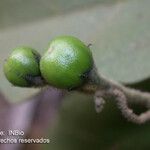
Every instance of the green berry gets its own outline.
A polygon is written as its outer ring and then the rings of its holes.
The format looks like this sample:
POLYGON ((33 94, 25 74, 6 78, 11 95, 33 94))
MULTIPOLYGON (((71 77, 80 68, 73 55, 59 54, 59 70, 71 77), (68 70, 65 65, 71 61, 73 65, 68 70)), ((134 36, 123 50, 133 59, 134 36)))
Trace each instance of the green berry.
POLYGON ((87 46, 77 38, 70 36, 61 36, 52 40, 49 46, 48 50, 43 56, 40 61, 40 65, 41 73, 43 77, 50 85, 60 88, 68 89, 72 89, 81 86, 85 81, 86 80, 85 75, 91 70, 93 65, 93 61, 92 54, 88 46, 87 46))
POLYGON ((17 47, 19 48, 14 49, 12 53, 8 59, 6 61, 4 65, 4 73, 9 82, 11 82, 13 85, 18 86, 25 87, 29 87, 34 86, 33 83, 34 78, 40 76, 40 67, 39 69, 40 54, 35 50, 31 48, 27 47, 17 47))

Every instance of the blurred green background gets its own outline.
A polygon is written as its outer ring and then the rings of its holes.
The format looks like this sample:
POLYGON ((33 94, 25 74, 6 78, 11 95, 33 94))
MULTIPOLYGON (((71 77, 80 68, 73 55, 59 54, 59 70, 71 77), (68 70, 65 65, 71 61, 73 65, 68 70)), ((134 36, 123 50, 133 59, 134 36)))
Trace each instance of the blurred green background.
MULTIPOLYGON (((4 78, 2 66, 5 60, 9 55, 14 47, 23 45, 30 46, 36 49, 42 54, 47 48, 48 43, 54 36, 67 34, 75 36, 79 38, 87 44, 92 43, 91 50, 92 50, 95 62, 100 72, 109 78, 125 83, 132 84, 132 86, 143 87, 146 91, 150 90, 149 78, 150 72, 150 9, 149 10, 150 0, 66 0, 5 0, 1 0, 0 3, 0 82, 1 80, 0 89, 10 101, 14 102, 22 100, 30 96, 38 91, 38 89, 30 89, 14 87, 4 78)), ((150 149, 150 137, 149 133, 150 129, 149 123, 140 126, 129 123, 123 118, 113 103, 107 103, 104 111, 100 114, 96 114, 94 109, 93 98, 88 96, 77 93, 73 93, 66 98, 60 111, 60 114, 58 122, 54 129, 50 129, 50 135, 51 143, 46 145, 47 149, 59 150, 62 149, 79 149, 96 150, 100 149, 107 150, 130 150, 134 149, 139 150, 146 150, 150 149)))

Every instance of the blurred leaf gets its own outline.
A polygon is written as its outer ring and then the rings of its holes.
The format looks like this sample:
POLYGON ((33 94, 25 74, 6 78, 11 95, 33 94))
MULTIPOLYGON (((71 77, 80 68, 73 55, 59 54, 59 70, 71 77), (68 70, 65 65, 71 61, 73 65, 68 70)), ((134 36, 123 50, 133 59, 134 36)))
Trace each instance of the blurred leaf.
POLYGON ((6 28, 6 27, 18 25, 23 24, 28 22, 32 22, 38 20, 63 13, 67 13, 70 11, 77 9, 81 9, 86 8, 92 5, 97 4, 111 4, 115 3, 121 0, 68 0, 70 1, 66 0, 32 0, 12 0, 14 1, 6 0, 1 0, 0 3, 0 28, 6 28))
POLYGON ((118 5, 114 14, 105 19, 104 26, 96 31, 100 34, 94 37, 95 41, 96 40, 94 48, 95 52, 94 54, 96 62, 98 65, 100 71, 105 73, 105 75, 116 80, 126 82, 135 82, 144 78, 150 77, 150 58, 149 60, 150 52, 150 42, 149 44, 150 38, 150 11, 149 7, 150 1, 144 0, 145 1, 136 0, 132 0, 122 4, 118 5))
POLYGON ((141 81, 130 84, 131 83, 128 84, 124 84, 127 86, 133 88, 138 89, 142 91, 145 91, 150 92, 150 78, 146 78, 148 79, 145 79, 141 81))
POLYGON ((108 77, 118 81, 131 83, 136 82, 145 78, 149 77, 150 73, 149 65, 150 47, 150 8, 149 10, 150 1, 146 0, 141 1, 139 0, 133 0, 129 1, 128 0, 124 1, 118 1, 118 3, 111 3, 105 6, 103 2, 95 5, 74 11, 67 14, 61 14, 57 16, 53 17, 47 18, 30 23, 26 23, 21 26, 13 27, 0 30, 0 49, 1 53, 0 58, 0 90, 12 101, 19 101, 24 99, 29 96, 38 91, 38 89, 31 89, 12 87, 5 78, 3 74, 2 66, 4 62, 5 58, 7 58, 13 48, 22 45, 30 46, 37 49, 42 53, 44 52, 48 44, 47 43, 55 36, 63 34, 68 34, 73 35, 78 37, 82 40, 87 44, 92 43, 93 45, 91 48, 93 52, 94 58, 98 67, 100 72, 108 77))
POLYGON ((130 150, 134 149, 139 150, 143 149, 144 150, 148 149, 150 146, 149 140, 150 138, 149 132, 150 128, 149 123, 142 125, 137 125, 130 123, 122 117, 120 112, 115 106, 113 102, 106 103, 104 110, 99 114, 95 113, 94 107, 93 98, 89 98, 88 96, 84 96, 75 93, 66 98, 63 104, 63 106, 60 112, 60 117, 58 121, 57 126, 49 131, 50 132, 49 137, 51 141, 49 145, 44 145, 46 150, 50 149, 57 150, 64 150, 68 149, 75 150, 81 150, 85 149, 90 150, 100 150, 98 149, 107 150, 130 150))

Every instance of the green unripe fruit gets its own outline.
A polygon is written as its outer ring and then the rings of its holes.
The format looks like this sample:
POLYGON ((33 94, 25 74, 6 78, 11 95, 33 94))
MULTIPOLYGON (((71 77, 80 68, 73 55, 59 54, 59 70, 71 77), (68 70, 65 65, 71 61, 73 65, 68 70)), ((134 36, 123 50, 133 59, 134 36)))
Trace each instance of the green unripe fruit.
POLYGON ((92 54, 88 46, 87 46, 77 38, 70 36, 61 36, 52 40, 49 46, 48 50, 41 59, 40 61, 40 65, 41 73, 43 77, 50 85, 60 88, 70 89, 75 88, 80 86, 84 83, 85 79, 84 76, 91 70, 93 65, 93 61, 92 54))
POLYGON ((9 82, 11 82, 13 85, 18 86, 25 87, 29 87, 34 86, 33 83, 34 78, 40 76, 40 67, 39 69, 40 54, 35 50, 31 48, 25 47, 20 47, 15 49, 14 49, 12 53, 8 59, 6 61, 4 65, 4 73, 9 82))

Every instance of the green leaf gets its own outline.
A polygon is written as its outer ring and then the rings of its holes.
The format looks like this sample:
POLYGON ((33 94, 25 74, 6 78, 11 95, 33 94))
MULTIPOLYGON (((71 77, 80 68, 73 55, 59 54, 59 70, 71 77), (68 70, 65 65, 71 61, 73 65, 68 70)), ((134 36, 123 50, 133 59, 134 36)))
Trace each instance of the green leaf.
MULTIPOLYGON (((57 35, 66 34, 77 36, 87 44, 92 43, 93 45, 91 48, 97 66, 100 72, 109 78, 119 81, 131 83, 136 82, 145 78, 149 77, 150 73, 149 65, 150 47, 150 8, 149 10, 150 1, 146 0, 140 1, 141 0, 121 1, 113 1, 114 3, 109 2, 108 0, 106 4, 101 1, 92 5, 88 5, 83 9, 77 9, 79 10, 68 13, 61 14, 54 17, 45 17, 45 19, 40 19, 36 21, 25 23, 19 26, 15 26, 11 28, 5 28, 2 30, 0 30, 0 49, 1 53, 0 58, 0 81, 1 79, 0 89, 10 100, 14 102, 22 100, 29 96, 38 91, 38 89, 31 89, 19 88, 11 86, 5 78, 3 72, 2 66, 5 60, 11 52, 13 48, 23 45, 32 47, 38 50, 43 53, 47 47, 50 40, 57 35)), ((72 4, 70 8, 76 5, 72 4)), ((13 20, 17 21, 14 16, 13 20)), ((24 4, 25 8, 28 7, 24 4)), ((83 2, 81 6, 83 6, 83 2)))
POLYGON ((135 149, 137 150, 146 149, 150 146, 149 141, 150 137, 149 132, 150 128, 149 123, 140 126, 129 122, 122 116, 120 111, 116 108, 114 103, 110 102, 106 102, 104 110, 100 113, 98 115, 94 109, 94 105, 93 98, 89 98, 88 96, 81 95, 74 93, 66 98, 60 111, 59 116, 57 123, 54 127, 50 129, 49 134, 50 144, 44 146, 46 150, 50 149, 57 150, 64 150, 68 149, 75 150, 91 149, 98 150, 100 149, 105 150, 110 150, 114 149, 119 150, 124 150, 135 149))
POLYGON ((27 1, 21 0, 13 0, 13 2, 9 0, 1 0, 0 11, 0 19, 1 17, 0 24, 0 28, 4 28, 8 27, 22 24, 39 20, 56 15, 59 15, 65 12, 65 13, 69 12, 73 10, 87 8, 87 7, 91 7, 91 5, 100 4, 112 4, 121 0, 68 0, 41 0, 25 0, 27 1))
POLYGON ((150 12, 149 7, 150 1, 145 0, 141 1, 133 0, 135 1, 128 1, 117 5, 114 13, 106 19, 103 27, 98 29, 99 35, 93 39, 95 40, 94 53, 96 63, 99 67, 99 71, 103 72, 107 77, 123 82, 135 82, 144 78, 150 77, 150 58, 149 60, 150 52, 150 42, 149 44, 150 38, 150 12))

